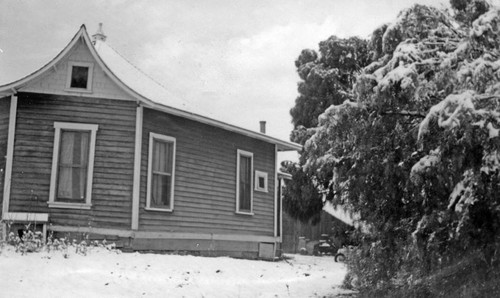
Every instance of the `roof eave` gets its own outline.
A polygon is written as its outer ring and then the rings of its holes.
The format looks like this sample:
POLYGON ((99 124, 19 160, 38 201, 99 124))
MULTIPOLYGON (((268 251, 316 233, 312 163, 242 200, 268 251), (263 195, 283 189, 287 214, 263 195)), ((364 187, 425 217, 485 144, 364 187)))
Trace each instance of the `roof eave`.
POLYGON ((160 111, 167 112, 174 115, 179 116, 202 123, 217 127, 251 137, 257 139, 270 143, 277 145, 278 151, 302 151, 302 145, 295 143, 286 141, 264 134, 243 128, 230 124, 217 120, 196 114, 177 109, 156 103, 150 101, 149 103, 145 105, 146 107, 160 111))
POLYGON ((101 67, 108 77, 125 91, 139 102, 143 103, 147 107, 157 110, 166 112, 192 120, 207 124, 245 135, 254 138, 277 145, 278 151, 298 151, 302 150, 302 145, 281 140, 267 135, 246 129, 220 121, 196 114, 159 104, 143 96, 128 86, 118 78, 102 59, 99 55, 90 38, 86 30, 85 25, 82 25, 79 30, 68 44, 55 58, 38 70, 21 79, 5 85, 0 86, 0 97, 14 94, 27 83, 51 69, 69 52, 80 38, 85 41, 92 55, 101 67))
POLYGON ((85 25, 81 25, 80 29, 74 36, 65 48, 48 63, 43 66, 39 69, 28 75, 20 79, 10 83, 0 86, 0 96, 5 96, 17 93, 18 90, 37 77, 40 76, 47 71, 51 70, 59 61, 63 57, 69 52, 80 38, 85 38, 86 32, 85 25))

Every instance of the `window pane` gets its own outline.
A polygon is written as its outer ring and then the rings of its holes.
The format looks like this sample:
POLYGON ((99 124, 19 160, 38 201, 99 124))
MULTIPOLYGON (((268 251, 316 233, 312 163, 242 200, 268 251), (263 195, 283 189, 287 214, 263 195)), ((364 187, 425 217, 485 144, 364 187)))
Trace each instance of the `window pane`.
POLYGON ((174 143, 172 142, 155 139, 153 139, 152 167, 151 180, 152 178, 151 189, 150 207, 163 208, 169 209, 171 208, 173 180, 172 181, 173 170, 173 161, 174 157, 173 155, 174 143))
POLYGON ((57 199, 66 198, 71 198, 73 197, 72 186, 72 177, 73 179, 72 172, 72 168, 64 167, 60 167, 59 170, 58 192, 58 194, 57 199))
POLYGON ((70 87, 73 88, 81 88, 86 89, 87 87, 88 75, 89 69, 88 67, 78 66, 73 66, 72 68, 71 81, 70 87))
POLYGON ((153 174, 152 188, 151 197, 151 207, 170 208, 171 183, 171 176, 157 174, 153 174))
POLYGON ((59 163, 57 193, 57 200, 64 201, 84 201, 86 196, 87 169, 89 150, 89 143, 90 133, 87 131, 68 131, 62 130, 61 133, 60 146, 59 163))
POLYGON ((171 174, 172 173, 173 155, 173 143, 167 142, 163 142, 155 140, 153 148, 153 172, 159 172, 171 174))
POLYGON ((240 200, 239 204, 240 210, 244 210, 249 211, 251 210, 251 157, 240 156, 240 170, 239 177, 240 175, 239 188, 239 200, 240 200))
POLYGON ((258 180, 259 178, 258 183, 258 187, 262 189, 266 188, 265 187, 265 178, 263 177, 259 177, 258 180))

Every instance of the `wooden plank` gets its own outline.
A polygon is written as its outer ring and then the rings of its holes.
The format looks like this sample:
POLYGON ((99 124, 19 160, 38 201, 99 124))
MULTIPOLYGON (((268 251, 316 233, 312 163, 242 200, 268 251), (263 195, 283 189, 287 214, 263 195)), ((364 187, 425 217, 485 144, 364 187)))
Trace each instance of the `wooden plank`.
MULTIPOLYGON (((130 114, 136 111, 132 109, 121 109, 119 113, 113 113, 117 111, 114 107, 110 107, 106 105, 99 105, 100 108, 93 107, 87 106, 76 105, 72 104, 70 109, 83 115, 91 114, 100 115, 109 115, 112 117, 108 119, 119 119, 128 120, 123 117, 124 114, 130 114)), ((28 105, 22 107, 25 114, 39 113, 52 114, 57 114, 65 111, 69 109, 67 105, 57 105, 56 104, 52 105, 38 106, 36 109, 32 108, 28 105)))
POLYGON ((8 212, 4 215, 7 215, 2 219, 10 221, 15 221, 20 222, 18 221, 27 222, 48 222, 48 217, 50 216, 46 213, 39 213, 13 212, 8 212))
MULTIPOLYGON (((177 117, 166 115, 145 109, 145 120, 143 132, 143 151, 148 149, 148 137, 150 131, 175 137, 177 142, 175 194, 176 199, 173 213, 152 214, 146 211, 141 211, 141 225, 147 228, 168 229, 177 228, 181 229, 194 228, 210 230, 218 226, 230 231, 241 231, 246 230, 256 234, 266 232, 274 235, 274 206, 273 193, 255 193, 254 200, 254 217, 239 216, 234 213, 235 208, 236 170, 236 149, 240 148, 254 153, 254 168, 267 172, 270 177, 274 177, 274 146, 263 142, 256 142, 246 137, 197 123, 193 123, 177 117)), ((146 181, 147 171, 143 166, 142 181, 146 181)), ((147 162, 147 155, 143 154, 142 162, 147 162)), ((274 183, 269 182, 269 187, 273 187, 274 183)), ((145 188, 141 187, 143 197, 145 188)))
POLYGON ((10 98, 8 132, 6 147, 6 152, 5 159, 6 157, 5 170, 5 176, 2 200, 2 217, 7 212, 9 212, 10 195, 12 188, 13 157, 14 153, 15 135, 17 109, 18 99, 17 95, 11 95, 10 98))
POLYGON ((189 232, 206 233, 214 233, 243 234, 252 235, 273 236, 273 234, 269 232, 264 232, 257 228, 251 227, 247 227, 242 230, 236 230, 232 228, 226 224, 222 224, 210 223, 209 227, 206 226, 201 228, 200 227, 199 223, 193 222, 182 222, 177 225, 167 225, 167 229, 165 229, 165 225, 160 225, 155 222, 151 222, 151 225, 141 219, 140 224, 141 229, 148 231, 155 231, 159 232, 164 231, 189 232))
MULTIPOLYGON (((232 228, 230 224, 235 224, 239 226, 245 226, 252 229, 260 227, 266 227, 273 226, 273 220, 263 221, 265 218, 259 218, 255 216, 239 215, 233 212, 221 213, 217 216, 215 216, 206 212, 181 212, 175 209, 173 213, 147 211, 143 217, 145 221, 150 220, 154 221, 159 220, 171 221, 176 225, 181 225, 189 222, 201 224, 202 223, 204 224, 203 228, 207 228, 206 223, 215 224, 228 225, 228 228, 232 228), (182 222, 178 220, 182 218, 182 222)), ((152 223, 156 225, 156 222, 152 223)))
POLYGON ((47 210, 51 213, 51 217, 57 222, 74 223, 81 225, 86 225, 90 216, 93 222, 105 225, 120 225, 130 221, 131 181, 133 166, 131 159, 134 153, 133 135, 135 120, 135 103, 131 102, 126 103, 101 99, 93 99, 88 101, 84 98, 52 96, 32 94, 20 94, 20 99, 17 135, 19 140, 16 144, 16 155, 13 162, 17 165, 15 176, 17 179, 15 192, 20 196, 19 203, 19 208, 30 208, 30 190, 40 197, 44 195, 44 202, 35 208, 47 210), (54 121, 90 123, 99 125, 97 136, 94 170, 93 206, 91 210, 57 209, 47 207, 48 190, 50 182, 54 136, 54 121))
POLYGON ((47 113, 34 112, 31 114, 26 115, 25 111, 17 118, 25 123, 35 125, 47 119, 41 120, 35 118, 43 115, 49 119, 54 119, 54 121, 63 122, 88 123, 92 123, 97 124, 104 126, 115 126, 117 130, 122 131, 134 132, 134 127, 127 126, 124 122, 127 120, 126 117, 116 119, 107 114, 97 118, 95 114, 84 115, 76 116, 77 111, 71 110, 65 110, 67 111, 62 111, 47 113))

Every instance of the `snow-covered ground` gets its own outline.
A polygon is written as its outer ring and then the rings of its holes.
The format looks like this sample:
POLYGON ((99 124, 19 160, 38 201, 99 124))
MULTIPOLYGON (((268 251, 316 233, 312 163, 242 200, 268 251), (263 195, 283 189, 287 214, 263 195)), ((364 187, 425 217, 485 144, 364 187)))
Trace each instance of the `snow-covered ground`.
POLYGON ((189 256, 109 252, 101 248, 93 248, 86 257, 74 253, 74 248, 69 250, 69 255, 66 259, 61 252, 50 252, 30 253, 24 256, 14 252, 11 247, 4 247, 0 254, 0 297, 7 297, 314 297, 333 296, 340 293, 349 292, 339 288, 347 271, 342 263, 335 263, 333 257, 319 257, 296 255, 291 255, 288 261, 273 262, 235 259, 224 257, 212 258, 189 256))

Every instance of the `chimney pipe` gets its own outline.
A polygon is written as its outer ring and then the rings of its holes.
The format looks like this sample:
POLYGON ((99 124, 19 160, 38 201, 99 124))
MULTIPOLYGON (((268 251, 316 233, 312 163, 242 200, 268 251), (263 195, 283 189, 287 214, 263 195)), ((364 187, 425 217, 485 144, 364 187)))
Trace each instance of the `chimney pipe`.
POLYGON ((94 45, 98 39, 99 40, 105 42, 107 37, 103 32, 102 28, 103 26, 103 24, 101 23, 99 23, 99 27, 97 31, 93 36, 92 34, 93 40, 94 45))
POLYGON ((258 122, 260 123, 260 132, 264 134, 266 133, 266 121, 262 121, 258 122))

